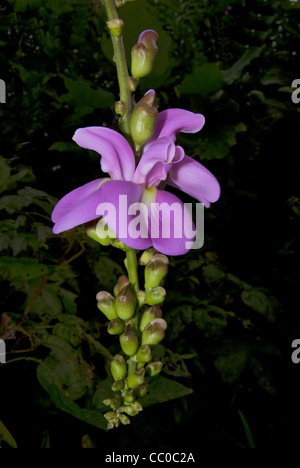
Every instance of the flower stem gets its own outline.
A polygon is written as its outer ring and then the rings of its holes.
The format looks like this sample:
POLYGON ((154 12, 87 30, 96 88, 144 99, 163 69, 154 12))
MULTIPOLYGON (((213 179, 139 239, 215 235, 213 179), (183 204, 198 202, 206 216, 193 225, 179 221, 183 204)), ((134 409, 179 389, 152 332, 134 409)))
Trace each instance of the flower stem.
MULTIPOLYGON (((129 85, 129 77, 124 46, 123 39, 122 35, 115 35, 111 30, 111 37, 113 46, 114 54, 114 60, 116 64, 118 80, 120 92, 120 100, 124 103, 125 107, 125 111, 120 120, 120 126, 122 131, 129 140, 130 138, 130 121, 132 106, 131 91, 129 85)), ((106 10, 107 16, 109 21, 114 20, 119 20, 119 18, 114 0, 104 0, 104 5, 106 10)))
POLYGON ((127 267, 129 281, 131 282, 137 292, 139 289, 139 283, 137 269, 137 264, 136 251, 132 249, 126 251, 127 267))

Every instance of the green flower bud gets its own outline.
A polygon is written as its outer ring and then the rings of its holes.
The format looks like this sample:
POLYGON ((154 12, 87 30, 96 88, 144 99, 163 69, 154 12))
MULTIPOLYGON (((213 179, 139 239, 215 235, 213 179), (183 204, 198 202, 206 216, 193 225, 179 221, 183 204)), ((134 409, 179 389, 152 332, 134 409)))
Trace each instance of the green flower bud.
MULTIPOLYGON (((115 241, 116 237, 115 233, 112 231, 106 223, 104 219, 105 218, 100 218, 95 227, 90 228, 87 230, 87 234, 92 238, 99 243, 104 246, 111 245, 115 241)), ((109 180, 110 179, 106 179, 105 181, 109 180)))
POLYGON ((151 30, 147 30, 140 34, 138 39, 138 43, 134 45, 131 51, 131 74, 136 78, 141 78, 146 76, 152 71, 154 64, 155 59, 158 52, 157 44, 159 36, 155 31, 151 30))
POLYGON ((149 364, 148 364, 145 369, 146 371, 151 377, 156 375, 160 373, 163 367, 163 363, 159 362, 153 362, 149 364))
POLYGON ((146 369, 142 368, 138 370, 133 374, 129 375, 127 379, 127 383, 128 387, 133 389, 137 387, 143 383, 144 381, 145 370, 146 369))
POLYGON ((135 389, 135 392, 138 397, 142 397, 146 395, 148 390, 148 384, 145 382, 143 382, 140 386, 135 389))
POLYGON ((109 293, 105 291, 101 291, 97 294, 96 298, 98 302, 97 301, 97 306, 102 313, 110 320, 111 320, 118 317, 117 314, 115 304, 115 298, 109 293))
POLYGON ((161 318, 162 316, 162 312, 160 307, 158 306, 153 306, 145 310, 142 316, 140 324, 140 331, 143 331, 148 324, 152 321, 157 318, 161 318))
POLYGON ((103 404, 107 406, 109 406, 110 405, 112 400, 110 399, 105 399, 104 401, 103 399, 103 404))
POLYGON ((164 255, 160 254, 155 254, 148 263, 145 268, 145 289, 146 291, 152 288, 159 286, 162 281, 168 273, 168 266, 169 262, 168 258, 164 255))
POLYGON ((145 291, 141 290, 138 290, 137 293, 136 293, 139 306, 139 308, 140 306, 141 308, 144 303, 146 298, 146 294, 145 291))
POLYGON ((125 386, 125 382, 123 378, 121 379, 119 379, 114 382, 111 388, 114 391, 118 391, 123 390, 124 386, 125 386))
POLYGON ((131 319, 135 312, 137 300, 133 287, 131 283, 129 283, 120 291, 116 298, 116 308, 117 314, 119 318, 126 321, 131 319))
POLYGON ((103 246, 107 246, 112 244, 113 240, 113 239, 108 236, 104 237, 99 237, 97 232, 97 228, 95 227, 91 227, 86 230, 86 234, 95 241, 102 245, 103 246))
POLYGON ((152 357, 151 355, 151 351, 148 345, 144 345, 140 347, 136 355, 137 362, 141 363, 145 363, 150 361, 152 357))
POLYGON ((157 252, 153 247, 151 247, 143 252, 139 260, 139 264, 144 266, 148 264, 151 259, 157 252))
POLYGON ((104 414, 105 419, 107 419, 109 421, 113 420, 114 418, 115 420, 116 414, 114 411, 111 411, 104 414))
POLYGON ((107 431, 113 429, 115 426, 114 421, 109 421, 107 427, 107 431))
POLYGON ((108 333, 111 335, 117 335, 121 334, 124 330, 125 326, 125 324, 121 319, 117 318, 111 320, 108 325, 108 333))
POLYGON ((126 110, 125 107, 125 103, 122 101, 116 101, 115 103, 114 110, 116 114, 121 116, 125 115, 126 110))
POLYGON ((154 288, 153 288, 146 292, 146 298, 145 303, 149 305, 156 305, 161 303, 164 301, 166 294, 166 293, 165 289, 159 286, 154 288))
POLYGON ((127 368, 125 359, 120 355, 115 355, 114 358, 111 363, 111 372, 113 377, 115 381, 117 381, 124 378, 126 374, 127 368))
POLYGON ((122 34, 123 29, 124 25, 124 21, 121 19, 114 19, 107 21, 107 23, 106 23, 110 32, 113 37, 120 37, 122 34))
POLYGON ((124 402, 126 405, 129 404, 133 403, 135 400, 135 395, 133 389, 128 389, 125 394, 124 398, 124 402))
POLYGON ((123 406, 119 408, 119 412, 126 413, 131 416, 134 416, 138 414, 138 411, 134 410, 135 409, 131 407, 133 406, 126 405, 128 406, 123 406))
POLYGON ((129 280, 127 276, 123 275, 119 277, 117 283, 114 287, 114 289, 113 291, 115 296, 117 296, 126 285, 129 284, 129 280))
POLYGON ((144 96, 135 106, 133 110, 130 123, 131 133, 135 146, 136 150, 139 151, 141 147, 146 141, 150 139, 153 134, 156 123, 158 111, 154 103, 155 99, 155 94, 154 90, 149 90, 144 96))
POLYGON ((167 324, 164 319, 158 318, 148 324, 144 330, 142 336, 142 345, 146 344, 150 346, 154 346, 161 342, 162 340, 165 336, 165 331, 167 328, 167 324))
POLYGON ((131 406, 135 411, 139 412, 143 410, 143 408, 141 404, 137 401, 136 401, 134 402, 133 402, 131 406))
POLYGON ((120 336, 120 344, 122 349, 125 354, 129 356, 133 356, 136 352, 138 348, 139 344, 138 338, 136 334, 132 329, 130 325, 128 324, 125 329, 124 333, 120 336))
POLYGON ((119 414, 119 418, 120 422, 124 425, 126 425, 130 424, 130 420, 125 414, 121 413, 119 414))
POLYGON ((138 86, 139 82, 139 80, 133 77, 129 77, 129 87, 131 91, 131 92, 135 92, 138 86))

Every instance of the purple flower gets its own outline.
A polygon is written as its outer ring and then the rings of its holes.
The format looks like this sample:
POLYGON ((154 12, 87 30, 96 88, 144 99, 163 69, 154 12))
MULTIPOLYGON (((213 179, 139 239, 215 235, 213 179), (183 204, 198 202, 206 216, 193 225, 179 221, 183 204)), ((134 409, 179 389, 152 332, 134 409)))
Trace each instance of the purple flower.
POLYGON ((204 116, 181 109, 169 109, 159 113, 153 137, 143 145, 141 158, 136 168, 134 153, 126 139, 116 131, 103 127, 91 127, 78 129, 75 133, 74 140, 79 146, 98 152, 101 156, 101 169, 111 177, 94 180, 72 191, 59 201, 52 214, 52 219, 55 225, 52 231, 56 234, 96 219, 103 215, 106 222, 125 245, 140 250, 146 249, 153 245, 158 251, 168 255, 180 255, 187 252, 186 242, 191 240, 184 232, 180 238, 175 235, 176 227, 174 218, 170 217, 170 207, 175 203, 182 208, 182 218, 179 223, 184 222, 183 217, 190 217, 182 202, 174 195, 162 189, 167 185, 180 189, 208 207, 220 197, 220 186, 216 179, 203 165, 186 155, 182 147, 175 145, 176 134, 180 132, 193 133, 200 131, 204 124, 204 116), (120 196, 127 196, 127 206, 140 202, 148 206, 160 206, 149 219, 147 236, 131 236, 127 228, 135 215, 125 212, 120 205, 120 196), (115 214, 118 221, 117 226, 110 213, 105 213, 98 207, 111 203, 115 208, 115 214), (160 234, 166 217, 170 225, 168 238, 160 234), (160 235, 151 238, 152 229, 157 228, 160 235))

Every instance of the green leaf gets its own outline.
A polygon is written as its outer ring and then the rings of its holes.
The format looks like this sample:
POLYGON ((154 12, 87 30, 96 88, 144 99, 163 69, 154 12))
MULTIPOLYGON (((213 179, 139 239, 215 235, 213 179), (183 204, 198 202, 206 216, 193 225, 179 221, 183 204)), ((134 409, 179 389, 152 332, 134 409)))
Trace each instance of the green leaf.
POLYGON ((144 408, 151 406, 157 403, 161 403, 165 402, 185 396, 193 393, 193 390, 173 380, 168 379, 162 376, 156 376, 150 379, 149 384, 148 390, 149 394, 148 394, 141 399, 141 403, 144 408))
POLYGON ((180 90, 182 94, 198 94, 206 96, 210 94, 214 94, 221 89, 223 81, 222 73, 219 69, 218 65, 214 63, 206 63, 193 69, 192 73, 186 76, 182 82, 180 90))
POLYGON ((248 423, 243 413, 238 408, 238 412, 242 422, 247 439, 249 446, 249 448, 256 448, 256 446, 248 423))
POLYGON ((258 288, 252 288, 243 291, 241 295, 242 300, 247 306, 251 308, 265 317, 267 321, 271 323, 275 322, 277 315, 281 308, 280 304, 275 297, 266 292, 262 289, 258 288))
POLYGON ((36 260, 32 259, 22 258, 2 257, 0 260, 0 275, 6 278, 14 280, 19 280, 28 281, 36 278, 40 278, 46 276, 49 272, 49 267, 46 265, 40 263, 36 260))
POLYGON ((228 69, 222 72, 223 74, 223 78, 226 83, 230 85, 231 84, 240 77, 245 67, 249 65, 253 60, 259 57, 261 53, 264 48, 264 46, 260 47, 249 47, 240 58, 234 65, 228 69))
POLYGON ((212 305, 207 305, 206 307, 195 310, 193 313, 194 320, 196 325, 207 338, 216 338, 222 334, 227 325, 227 313, 222 309, 216 306, 212 305))
POLYGON ((0 444, 3 440, 5 442, 11 447, 16 449, 17 447, 18 449, 17 444, 15 440, 9 431, 2 422, 1 420, 0 422, 0 444))
POLYGON ((93 85, 88 81, 81 78, 74 80, 66 76, 62 75, 64 82, 65 86, 69 93, 60 96, 59 99, 60 102, 65 102, 75 107, 84 105, 93 109, 113 107, 115 100, 114 95, 111 93, 93 85))
POLYGON ((36 313, 37 317, 46 315, 47 316, 57 317, 62 311, 62 304, 57 294, 57 289, 55 286, 47 284, 45 285, 40 294, 31 308, 31 315, 36 313))
POLYGON ((10 175, 11 169, 7 162, 6 161, 1 155, 0 158, 0 186, 1 186, 6 182, 10 175))
POLYGON ((240 343, 236 341, 227 340, 218 350, 218 357, 214 360, 214 364, 222 379, 225 383, 230 385, 235 384, 238 380, 248 361, 250 353, 250 349, 248 345, 244 343, 240 343))

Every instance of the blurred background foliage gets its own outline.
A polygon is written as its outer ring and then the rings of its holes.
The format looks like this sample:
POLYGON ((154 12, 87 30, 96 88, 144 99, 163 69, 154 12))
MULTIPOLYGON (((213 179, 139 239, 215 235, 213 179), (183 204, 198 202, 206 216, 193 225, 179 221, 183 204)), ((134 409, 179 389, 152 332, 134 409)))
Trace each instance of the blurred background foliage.
POLYGON ((160 35, 160 53, 152 74, 143 80, 136 94, 136 100, 150 87, 156 89, 159 108, 179 107, 203 113, 207 119, 204 129, 197 135, 180 135, 179 142, 189 155, 204 163, 219 179, 222 189, 221 200, 206 211, 205 247, 182 257, 171 258, 171 268, 165 285, 168 293, 164 311, 168 326, 167 339, 156 350, 156 355, 166 363, 162 375, 151 380, 151 392, 144 399, 144 412, 133 420, 130 426, 106 434, 102 400, 109 393, 110 379, 107 372, 108 354, 118 352, 117 340, 107 335, 105 317, 100 316, 94 297, 99 290, 111 290, 119 275, 124 273, 123 252, 98 246, 86 237, 83 226, 55 237, 52 233, 51 212, 57 200, 73 188, 101 176, 98 155, 81 149, 72 142, 73 132, 80 126, 105 125, 117 129, 117 121, 112 109, 118 90, 104 8, 98 0, 1 0, 0 73, 7 86, 7 103, 0 106, 1 129, 0 138, 0 275, 1 337, 6 340, 9 364, 1 365, 0 440, 2 447, 41 448, 101 448, 127 451, 139 446, 183 450, 187 446, 232 448, 269 447, 291 441, 290 422, 297 409, 296 367, 291 362, 291 342, 300 335, 298 315, 299 253, 299 171, 296 164, 300 118, 298 106, 291 101, 291 82, 299 77, 300 23, 300 2, 287 0, 181 0, 136 0, 119 11, 125 22, 125 44, 129 53, 141 31, 148 28, 157 30, 160 35))

